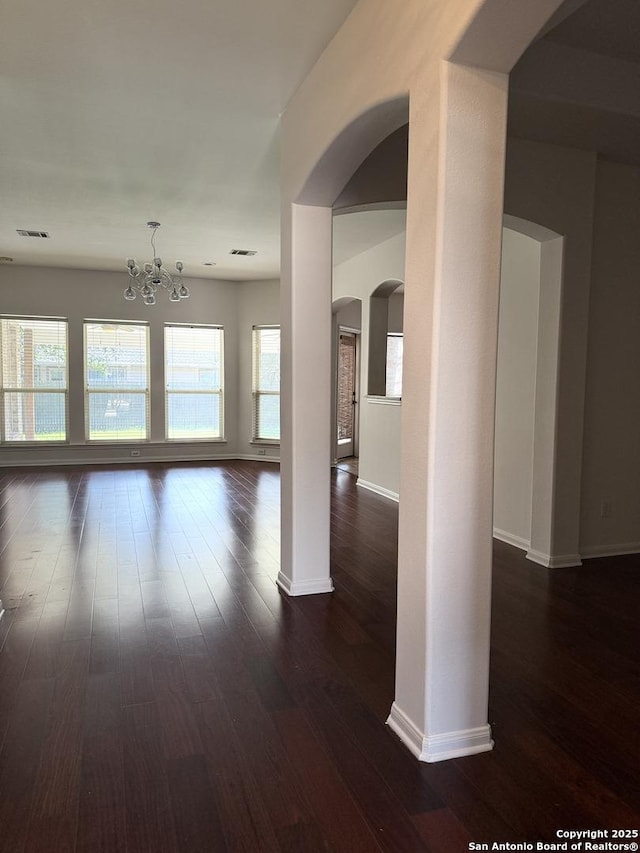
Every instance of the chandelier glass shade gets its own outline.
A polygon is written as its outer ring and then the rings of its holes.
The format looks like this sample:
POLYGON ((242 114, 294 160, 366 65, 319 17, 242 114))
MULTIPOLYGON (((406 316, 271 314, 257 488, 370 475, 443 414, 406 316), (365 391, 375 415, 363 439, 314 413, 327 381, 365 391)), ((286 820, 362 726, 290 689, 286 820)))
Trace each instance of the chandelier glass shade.
POLYGON ((152 229, 151 243, 153 262, 139 266, 132 257, 127 260, 128 273, 130 278, 128 287, 124 291, 124 298, 129 301, 133 301, 139 296, 145 304, 150 306, 156 304, 156 296, 160 290, 166 290, 170 303, 177 303, 190 296, 190 290, 183 284, 182 277, 183 264, 180 260, 175 262, 176 274, 169 273, 163 266, 161 258, 156 256, 155 237, 157 229, 161 226, 159 222, 148 222, 146 226, 152 229))

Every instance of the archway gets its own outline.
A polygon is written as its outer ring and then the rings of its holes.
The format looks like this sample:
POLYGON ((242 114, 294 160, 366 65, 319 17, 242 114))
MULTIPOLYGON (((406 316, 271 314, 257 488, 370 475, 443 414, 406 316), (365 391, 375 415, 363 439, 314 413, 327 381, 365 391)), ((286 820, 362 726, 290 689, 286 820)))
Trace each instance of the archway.
MULTIPOLYGON (((403 322, 403 281, 405 262, 406 205, 402 207, 395 203, 383 206, 380 200, 374 205, 357 205, 357 211, 333 213, 334 258, 332 288, 334 307, 356 296, 361 304, 360 343, 360 385, 356 408, 358 414, 360 442, 357 470, 359 486, 382 495, 395 501, 399 501, 402 342, 403 322)), ((400 193, 406 194, 406 154, 405 150, 404 181, 400 175, 397 200, 401 202, 400 193)), ((359 201, 358 195, 352 188, 349 199, 359 201)), ((377 148, 365 164, 379 156, 377 148)), ((386 140, 379 148, 387 148, 386 140)), ((387 176, 390 169, 382 169, 387 176)), ((406 137, 407 126, 402 129, 406 137)))
POLYGON ((362 161, 379 143, 408 120, 408 98, 401 94, 363 112, 330 143, 297 190, 285 187, 282 217, 281 332, 282 359, 281 384, 282 559, 277 583, 289 595, 331 592, 333 588, 329 565, 329 524, 330 502, 329 479, 331 456, 331 339, 332 235, 333 202, 362 161))
POLYGON ((328 516, 330 330, 331 204, 352 172, 376 143, 406 121, 407 91, 411 97, 405 310, 405 365, 403 398, 396 697, 388 723, 420 760, 435 761, 492 748, 487 710, 492 522, 491 506, 495 368, 507 80, 509 69, 561 1, 515 2, 454 0, 435 27, 433 8, 415 0, 388 14, 374 0, 362 0, 291 103, 283 119, 282 315, 283 335, 283 520, 281 586, 291 594, 329 591, 328 516), (320 368, 328 382, 309 391, 310 363, 320 368), (367 54, 359 50, 364 31, 367 35, 367 54))
POLYGON ((553 549, 554 510, 557 505, 556 453, 558 400, 558 377, 563 271, 563 237, 547 228, 513 216, 504 215, 505 233, 503 243, 499 326, 494 483, 494 536, 527 551, 528 558, 550 568, 557 559, 553 549))

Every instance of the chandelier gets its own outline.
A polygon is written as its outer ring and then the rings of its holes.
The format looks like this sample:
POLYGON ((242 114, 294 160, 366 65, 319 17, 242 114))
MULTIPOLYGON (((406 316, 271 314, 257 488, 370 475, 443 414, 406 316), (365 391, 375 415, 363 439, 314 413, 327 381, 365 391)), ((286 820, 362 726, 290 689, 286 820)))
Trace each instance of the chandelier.
POLYGON ((152 230, 151 243, 153 259, 153 263, 145 263, 141 269, 133 258, 127 260, 128 271, 130 278, 129 285, 124 292, 124 298, 129 301, 134 301, 139 295, 145 304, 150 306, 156 304, 156 295, 159 289, 165 289, 169 294, 169 302, 176 303, 190 296, 190 290, 183 284, 181 275, 184 264, 180 261, 176 261, 175 265, 177 274, 171 274, 163 267, 161 258, 156 256, 155 237, 157 229, 161 226, 159 222, 149 221, 146 226, 152 230))

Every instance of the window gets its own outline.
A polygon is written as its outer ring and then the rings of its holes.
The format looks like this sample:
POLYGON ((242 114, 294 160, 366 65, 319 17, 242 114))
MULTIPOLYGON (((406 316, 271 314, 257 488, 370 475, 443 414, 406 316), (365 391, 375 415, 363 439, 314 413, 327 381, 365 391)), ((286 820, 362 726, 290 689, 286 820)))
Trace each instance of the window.
POLYGON ((252 441, 270 441, 279 442, 280 438, 280 327, 256 326, 253 330, 253 421, 252 441))
POLYGON ((385 380, 386 382, 386 397, 402 398, 402 375, 403 353, 403 335, 399 333, 389 333, 387 336, 385 380))
POLYGON ((149 412, 148 325, 142 324, 86 321, 84 326, 85 336, 85 417, 87 439, 98 441, 132 441, 149 439, 149 412))
POLYGON ((377 286, 370 297, 368 355, 368 395, 372 397, 386 397, 398 403, 402 395, 403 321, 404 307, 404 297, 403 282, 391 278, 377 286))
POLYGON ((166 426, 166 434, 168 440, 210 440, 223 438, 223 328, 216 326, 165 325, 166 426))
POLYGON ((1 417, 0 431, 3 442, 32 442, 63 441, 67 440, 67 349, 67 321, 59 319, 43 319, 16 317, 5 317, 0 320, 1 362, 1 417))

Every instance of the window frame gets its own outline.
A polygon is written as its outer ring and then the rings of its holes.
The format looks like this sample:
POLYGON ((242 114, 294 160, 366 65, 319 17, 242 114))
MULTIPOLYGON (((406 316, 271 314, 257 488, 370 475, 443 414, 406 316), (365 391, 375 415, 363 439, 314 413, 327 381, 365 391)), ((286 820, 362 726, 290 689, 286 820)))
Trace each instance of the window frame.
POLYGON ((165 418, 164 441, 172 443, 189 442, 187 443, 203 442, 207 443, 218 442, 222 443, 226 442, 225 433, 225 331, 223 324, 203 324, 166 322, 163 326, 163 350, 164 382, 164 406, 165 418), (168 328, 206 329, 220 332, 220 385, 218 389, 203 389, 197 388, 176 390, 167 388, 167 358, 169 350, 167 346, 167 332, 168 328), (177 396, 181 394, 211 396, 219 396, 219 417, 220 425, 219 436, 187 437, 169 437, 169 397, 173 395, 177 396))
POLYGON ((278 439, 261 437, 257 433, 259 422, 258 414, 260 398, 264 396, 276 396, 280 401, 281 393, 281 373, 279 369, 279 386, 278 391, 262 391, 257 386, 257 379, 259 375, 259 369, 256 359, 258 352, 258 332, 272 330, 278 330, 279 336, 278 357, 281 358, 281 324, 260 324, 252 326, 251 353, 252 388, 252 407, 251 444, 279 446, 281 441, 281 429, 280 416, 278 422, 278 439))
POLYGON ((84 319, 83 324, 84 417, 85 433, 85 442, 92 445, 125 444, 141 444, 150 442, 151 426, 150 351, 150 325, 148 321, 92 319, 84 319), (87 331, 90 325, 134 326, 145 329, 145 366, 146 384, 144 388, 137 387, 128 389, 121 385, 106 387, 90 388, 88 378, 89 368, 88 364, 87 331), (130 437, 90 438, 90 400, 91 394, 110 394, 143 394, 145 402, 145 437, 130 437))
POLYGON ((69 445, 69 321, 67 317, 53 316, 21 315, 3 314, 0 317, 0 445, 6 448, 13 447, 30 447, 60 445, 69 445), (4 374, 2 344, 4 321, 56 322, 62 324, 64 331, 65 365, 63 369, 64 388, 34 385, 30 387, 25 386, 5 387, 4 382, 4 374), (39 394, 64 394, 64 438, 45 440, 40 439, 18 440, 6 439, 6 394, 31 394, 35 396, 39 394))

